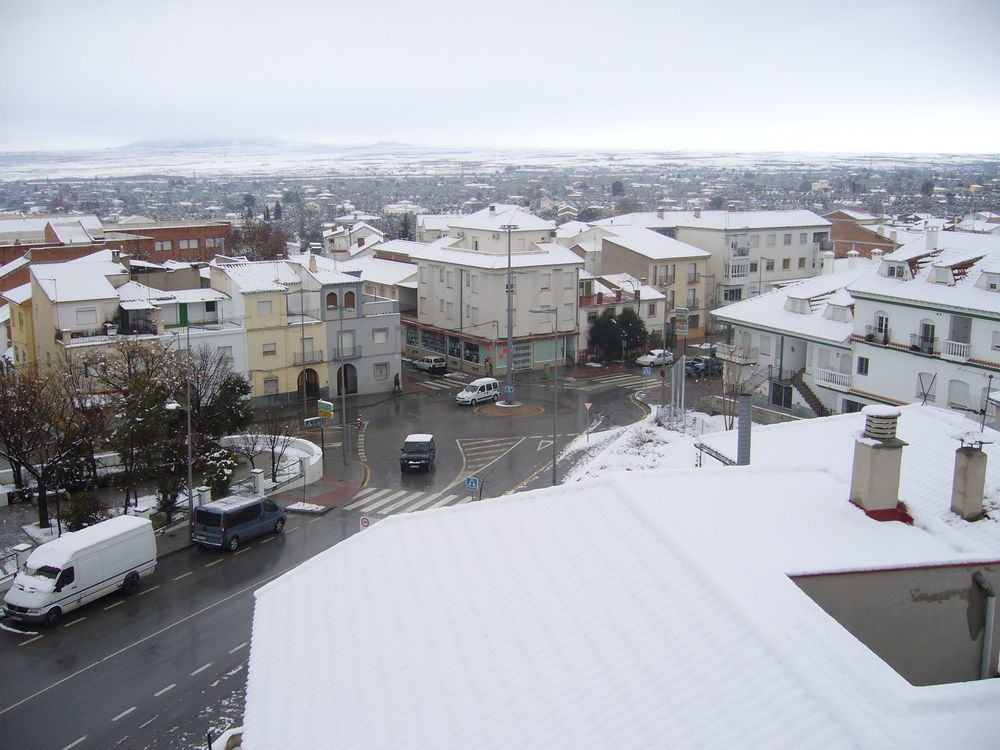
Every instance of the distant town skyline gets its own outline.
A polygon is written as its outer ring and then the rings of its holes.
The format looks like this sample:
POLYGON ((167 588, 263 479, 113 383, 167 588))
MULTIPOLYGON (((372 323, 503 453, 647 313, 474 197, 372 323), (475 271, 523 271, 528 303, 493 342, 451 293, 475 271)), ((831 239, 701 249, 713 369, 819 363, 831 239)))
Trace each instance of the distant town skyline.
POLYGON ((849 0, 814 10, 789 0, 750 4, 728 0, 697 8, 672 0, 543 4, 514 0, 499 6, 446 0, 430 5, 381 0, 351 6, 306 0, 137 4, 123 0, 93 0, 85 5, 41 0, 0 6, 5 39, 0 58, 8 73, 1 84, 0 151, 107 147, 161 139, 268 138, 347 145, 392 141, 424 146, 835 152, 1000 153, 1000 98, 993 93, 1000 57, 994 41, 1000 28, 1000 5, 990 0, 959 0, 946 6, 926 0, 875 3, 849 0))

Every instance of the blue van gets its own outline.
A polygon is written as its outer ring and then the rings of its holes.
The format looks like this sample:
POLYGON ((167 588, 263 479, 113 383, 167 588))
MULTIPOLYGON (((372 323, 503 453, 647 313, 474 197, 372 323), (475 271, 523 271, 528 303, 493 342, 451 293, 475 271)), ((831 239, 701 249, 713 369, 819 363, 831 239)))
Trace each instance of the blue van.
POLYGON ((270 498, 253 495, 232 495, 195 508, 191 529, 191 541, 205 546, 235 551, 241 543, 270 532, 281 533, 286 521, 286 513, 270 498))

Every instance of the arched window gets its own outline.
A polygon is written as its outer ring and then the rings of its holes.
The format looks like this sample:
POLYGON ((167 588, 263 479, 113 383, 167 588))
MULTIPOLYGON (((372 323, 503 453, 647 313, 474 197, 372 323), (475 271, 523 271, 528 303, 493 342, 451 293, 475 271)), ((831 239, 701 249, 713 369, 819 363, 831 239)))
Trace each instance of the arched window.
POLYGON ((346 291, 344 295, 344 305, 346 309, 351 310, 355 309, 355 292, 351 291, 346 291))
POLYGON ((964 381, 954 379, 949 381, 948 388, 948 406, 954 408, 969 408, 969 385, 964 381))
POLYGON ((331 292, 327 294, 326 301, 326 305, 327 309, 336 309, 338 306, 338 296, 335 292, 331 292))

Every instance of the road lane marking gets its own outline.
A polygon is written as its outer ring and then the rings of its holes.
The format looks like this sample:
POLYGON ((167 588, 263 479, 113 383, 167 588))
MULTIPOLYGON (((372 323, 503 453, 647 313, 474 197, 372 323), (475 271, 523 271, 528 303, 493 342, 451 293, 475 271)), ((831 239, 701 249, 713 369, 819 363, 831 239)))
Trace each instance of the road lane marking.
POLYGON ((0 710, 1 716, 66 682, 148 641, 248 592, 260 587, 297 567, 300 563, 295 563, 238 590, 149 634, 109 654, 65 677, 58 680, 28 696, 0 710))
POLYGON ((301 527, 297 526, 292 526, 294 527, 286 527, 285 529, 285 533, 289 533, 297 530, 301 527))
POLYGON ((66 628, 70 627, 88 618, 84 616, 71 621, 64 624, 63 627, 66 628))
POLYGON ((208 662, 194 671, 190 673, 189 677, 190 676, 196 676, 196 675, 212 666, 213 662, 208 662))
POLYGON ((39 635, 24 641, 19 644, 19 646, 23 646, 31 643, 40 639, 44 637, 44 634, 39 634, 39 635))
POLYGON ((138 727, 139 729, 143 729, 144 728, 153 722, 157 717, 158 716, 155 716, 149 719, 138 727))
POLYGON ((222 560, 221 558, 216 560, 205 565, 204 567, 211 567, 215 565, 219 564, 223 561, 222 560))
POLYGON ((160 587, 159 585, 155 585, 145 590, 144 590, 139 593, 139 596, 145 596, 145 595, 154 591, 160 587))
POLYGON ((438 507, 448 504, 458 496, 457 494, 449 494, 449 495, 442 497, 435 502, 427 506, 427 509, 438 507))
POLYGON ((425 500, 423 491, 418 491, 405 496, 391 505, 384 508, 379 512, 384 513, 390 513, 405 504, 419 500, 425 500))
POLYGON ((85 741, 88 737, 88 735, 84 735, 68 745, 61 750, 69 750, 74 747, 85 741))
POLYGON ((312 519, 306 522, 309 524, 314 523, 320 520, 322 520, 323 516, 319 516, 317 517, 312 519))
POLYGON ((272 541, 276 538, 275 536, 272 536, 261 539, 259 543, 266 543, 272 541))
POLYGON ((246 552, 253 547, 251 546, 246 546, 239 549, 235 552, 233 554, 234 556, 245 553, 246 552))
POLYGON ((158 697, 172 689, 176 686, 176 683, 171 683, 171 684, 154 693, 154 697, 158 697))
POLYGON ((361 498, 363 493, 367 494, 369 490, 373 493, 368 497, 364 497, 364 499, 356 500, 347 505, 342 509, 347 510, 352 510, 363 505, 391 491, 390 488, 386 488, 375 491, 374 488, 367 488, 355 494, 354 498, 361 498))
POLYGON ((187 572, 177 576, 171 580, 176 581, 191 575, 193 574, 193 571, 189 571, 187 572))
POLYGON ((233 654, 238 651, 244 648, 248 645, 248 642, 242 642, 242 643, 232 649, 229 650, 228 654, 233 654))
POLYGON ((133 706, 119 714, 111 719, 112 722, 116 722, 122 718, 128 715, 134 711, 137 710, 137 706, 133 706))
POLYGON ((125 603, 125 600, 121 600, 119 601, 114 603, 103 608, 106 611, 125 603))

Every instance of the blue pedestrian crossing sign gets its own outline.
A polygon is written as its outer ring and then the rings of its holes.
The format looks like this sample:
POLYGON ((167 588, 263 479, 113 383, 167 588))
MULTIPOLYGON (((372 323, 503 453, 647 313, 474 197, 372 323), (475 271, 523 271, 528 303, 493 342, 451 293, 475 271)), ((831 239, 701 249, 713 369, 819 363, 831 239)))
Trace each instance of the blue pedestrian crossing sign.
POLYGON ((642 367, 642 372, 643 376, 649 376, 651 373, 651 367, 647 366, 642 367))
POLYGON ((473 492, 478 491, 479 487, 479 481, 478 477, 473 476, 469 476, 466 480, 466 486, 467 490, 473 492))
POLYGON ((505 393, 510 394, 514 393, 514 386, 510 385, 506 385, 504 389, 505 393))

